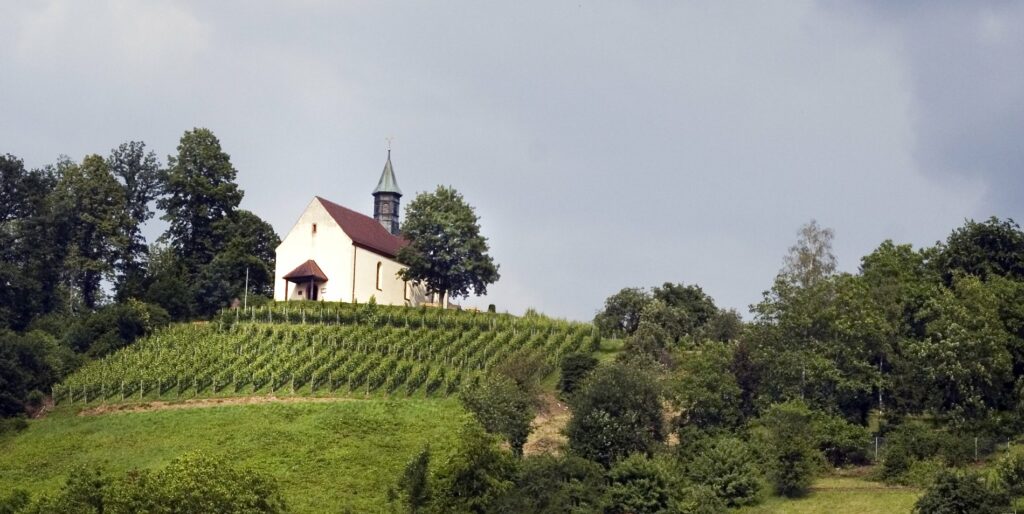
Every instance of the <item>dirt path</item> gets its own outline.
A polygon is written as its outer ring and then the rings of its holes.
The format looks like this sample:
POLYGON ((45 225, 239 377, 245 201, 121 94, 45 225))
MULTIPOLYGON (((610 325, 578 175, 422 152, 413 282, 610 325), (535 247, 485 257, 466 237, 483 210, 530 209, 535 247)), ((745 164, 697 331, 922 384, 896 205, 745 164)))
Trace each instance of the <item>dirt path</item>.
POLYGON ((237 405, 250 405, 272 403, 327 403, 351 401, 361 401, 357 398, 343 397, 288 397, 266 396, 251 396, 247 397, 205 398, 169 402, 161 401, 154 401, 135 404, 102 405, 85 409, 79 412, 78 416, 91 416, 115 413, 128 413, 200 408, 237 405))
POLYGON ((542 396, 541 405, 535 418, 532 423, 533 429, 524 446, 524 455, 532 455, 545 453, 560 454, 567 440, 562 432, 571 417, 571 413, 567 405, 559 400, 553 395, 549 393, 542 396))

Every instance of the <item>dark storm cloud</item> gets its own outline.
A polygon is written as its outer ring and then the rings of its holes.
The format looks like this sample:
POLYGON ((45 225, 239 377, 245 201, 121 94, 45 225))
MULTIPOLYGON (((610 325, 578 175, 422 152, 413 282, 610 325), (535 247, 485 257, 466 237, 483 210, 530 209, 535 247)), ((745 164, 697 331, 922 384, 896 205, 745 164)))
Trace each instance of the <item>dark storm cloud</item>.
POLYGON ((994 50, 981 59, 945 38, 961 8, 940 5, 926 22, 916 13, 849 10, 808 2, 760 4, 518 2, 492 6, 471 2, 314 2, 80 3, 67 0, 9 6, 0 18, 0 147, 40 166, 63 153, 79 158, 89 152, 104 152, 126 139, 142 139, 163 155, 173 152, 181 132, 196 125, 214 129, 238 169, 247 207, 285 233, 314 193, 369 212, 371 190, 383 166, 385 137, 394 136, 394 165, 406 198, 440 184, 454 185, 477 209, 503 276, 486 298, 469 302, 517 312, 531 306, 555 315, 586 319, 618 288, 678 281, 700 284, 723 305, 745 310, 771 282, 799 225, 813 217, 836 230, 841 269, 855 270, 860 257, 886 238, 928 245, 968 218, 995 215, 987 195, 1019 185, 1009 171, 1021 158, 1007 131, 1020 132, 1019 12, 995 11, 989 22, 994 50), (980 91, 970 90, 974 73, 986 74, 980 91), (935 86, 948 73, 955 88, 935 86), (932 53, 933 44, 952 48, 945 54, 932 53))
POLYGON ((1024 3, 992 1, 988 2, 878 2, 861 12, 870 22, 884 24, 897 33, 898 49, 904 56, 913 94, 913 119, 917 138, 915 155, 922 172, 940 177, 970 177, 980 179, 986 186, 989 214, 1024 219, 1024 147, 1024 16, 1024 3))

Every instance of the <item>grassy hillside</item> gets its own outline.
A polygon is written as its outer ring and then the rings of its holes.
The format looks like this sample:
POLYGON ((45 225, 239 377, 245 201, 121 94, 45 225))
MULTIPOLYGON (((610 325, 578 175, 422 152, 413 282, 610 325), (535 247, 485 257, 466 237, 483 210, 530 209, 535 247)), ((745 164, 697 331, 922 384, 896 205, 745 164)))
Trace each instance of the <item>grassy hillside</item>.
POLYGON ((375 512, 386 499, 386 491, 410 457, 428 442, 437 458, 443 458, 454 445, 458 427, 465 415, 455 399, 413 399, 391 400, 372 399, 318 403, 243 405, 78 417, 70 408, 62 408, 46 419, 32 421, 29 429, 15 436, 0 439, 0 492, 22 487, 36 493, 57 489, 69 471, 79 464, 97 464, 114 473, 133 468, 157 468, 189 450, 200 449, 271 474, 279 482, 290 506, 297 512, 375 512))
POLYGON ((554 320, 538 316, 519 318, 507 315, 348 304, 301 303, 296 305, 280 304, 240 311, 225 311, 211 324, 177 324, 99 361, 91 363, 54 388, 54 397, 60 405, 147 399, 275 393, 333 395, 382 393, 405 396, 444 396, 454 393, 463 382, 470 381, 523 348, 541 353, 553 367, 568 353, 595 350, 600 342, 591 325, 554 320))

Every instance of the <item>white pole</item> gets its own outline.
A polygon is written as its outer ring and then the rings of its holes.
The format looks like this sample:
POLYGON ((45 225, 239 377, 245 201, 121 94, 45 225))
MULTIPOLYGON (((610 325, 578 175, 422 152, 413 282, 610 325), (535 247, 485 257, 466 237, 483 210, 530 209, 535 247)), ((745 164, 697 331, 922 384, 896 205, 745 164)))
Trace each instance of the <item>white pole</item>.
POLYGON ((246 271, 245 286, 244 299, 243 308, 247 306, 248 280, 249 282, 249 269, 247 266, 246 271))

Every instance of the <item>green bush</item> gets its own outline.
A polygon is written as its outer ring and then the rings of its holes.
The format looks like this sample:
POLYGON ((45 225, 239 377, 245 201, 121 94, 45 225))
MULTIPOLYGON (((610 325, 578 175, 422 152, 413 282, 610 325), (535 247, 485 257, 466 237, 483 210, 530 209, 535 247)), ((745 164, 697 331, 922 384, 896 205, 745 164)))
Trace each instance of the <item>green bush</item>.
POLYGON ((605 487, 605 471, 600 465, 573 455, 559 456, 542 454, 526 458, 521 463, 521 469, 513 492, 506 496, 495 512, 521 512, 553 514, 572 513, 588 513, 600 511, 605 487))
POLYGON ((814 417, 813 430, 818 443, 818 448, 831 466, 836 467, 867 464, 869 460, 868 448, 872 439, 869 431, 866 427, 852 423, 838 416, 829 415, 824 413, 815 413, 814 417))
POLYGON ((1017 497, 1024 496, 1024 454, 1018 453, 1014 454, 1008 454, 999 459, 995 467, 997 476, 1004 485, 1010 494, 1017 497))
POLYGON ((648 457, 641 453, 635 453, 611 466, 607 476, 608 487, 605 493, 605 513, 663 513, 668 512, 673 504, 673 492, 678 490, 677 483, 679 479, 665 463, 648 457))
POLYGON ((654 446, 665 439, 659 384, 647 372, 624 363, 616 363, 598 367, 584 382, 577 394, 572 397, 573 415, 566 428, 570 448, 583 457, 597 462, 607 467, 620 458, 635 452, 650 452, 654 446))
POLYGON ((468 423, 463 429, 459 437, 460 445, 455 454, 450 457, 436 473, 430 487, 434 492, 431 504, 431 512, 492 512, 502 499, 511 492, 518 471, 515 458, 507 452, 498 447, 497 441, 485 432, 475 423, 468 423))
POLYGON ((564 394, 573 394, 580 384, 598 364, 598 360, 594 356, 587 354, 578 353, 565 356, 561 362, 560 377, 558 387, 564 394))
POLYGON ((703 450, 697 453, 695 458, 686 464, 686 475, 693 483, 709 487, 729 508, 752 504, 757 502, 761 484, 761 476, 752 453, 744 442, 734 437, 719 437, 704 441, 703 450))
POLYGON ((787 497, 798 497, 806 495, 816 472, 824 459, 816 448, 813 433, 809 433, 813 415, 811 410, 802 402, 796 400, 778 404, 774 404, 759 418, 758 423, 764 430, 764 447, 769 475, 776 494, 787 497))
POLYGON ((233 467, 224 460, 208 456, 200 452, 192 452, 175 459, 164 469, 157 471, 131 471, 118 478, 105 477, 98 469, 86 467, 76 468, 69 476, 63 487, 55 495, 42 497, 26 509, 27 513, 74 513, 101 512, 109 514, 126 514, 140 512, 190 512, 247 513, 279 513, 287 510, 275 483, 268 477, 252 471, 233 467))
POLYGON ((921 422, 912 421, 901 424, 886 435, 881 472, 883 480, 894 483, 907 483, 907 474, 916 461, 937 458, 948 466, 962 465, 969 461, 973 453, 970 445, 944 431, 934 429, 921 422))
POLYGON ((1010 498, 1004 491, 988 486, 980 474, 969 471, 945 470, 938 475, 933 483, 915 505, 915 513, 922 514, 1002 514, 1008 511, 1010 504, 1010 498))
POLYGON ((467 384, 462 388, 459 397, 464 407, 474 415, 487 432, 502 436, 507 440, 516 455, 522 455, 523 447, 531 430, 531 425, 534 415, 532 400, 512 379, 500 374, 493 374, 485 377, 477 384, 467 384))

